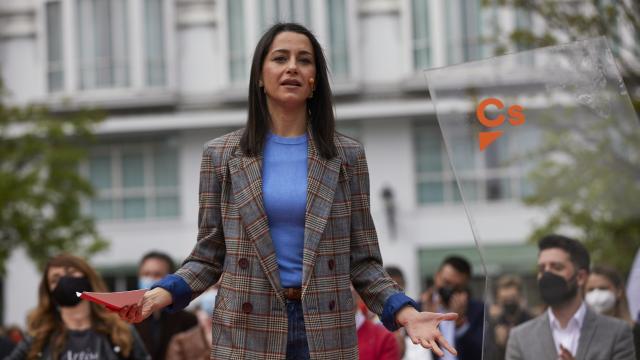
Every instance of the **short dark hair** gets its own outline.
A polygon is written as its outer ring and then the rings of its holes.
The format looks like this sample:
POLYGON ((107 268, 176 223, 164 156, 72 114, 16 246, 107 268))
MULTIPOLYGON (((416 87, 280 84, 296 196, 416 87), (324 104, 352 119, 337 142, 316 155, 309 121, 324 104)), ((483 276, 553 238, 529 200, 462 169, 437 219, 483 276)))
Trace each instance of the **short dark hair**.
POLYGON ((538 243, 539 253, 547 249, 558 248, 568 253, 571 261, 575 264, 578 270, 585 270, 589 273, 590 263, 590 254, 584 245, 577 240, 558 234, 551 234, 543 237, 538 243))
POLYGON ((456 255, 446 257, 441 264, 439 269, 442 269, 445 265, 449 265, 453 267, 457 271, 470 277, 472 270, 470 263, 464 258, 456 255))
POLYGON ((140 268, 144 262, 150 259, 157 259, 163 261, 167 264, 169 271, 169 273, 174 273, 175 271, 175 264, 172 258, 167 254, 163 252, 157 251, 151 251, 147 253, 140 259, 139 266, 140 268))
POLYGON ((386 266, 385 269, 389 276, 391 277, 395 277, 399 278, 404 279, 404 276, 402 271, 399 267, 395 266, 386 266))
POLYGON ((258 83, 261 77, 264 60, 268 53, 270 47, 277 35, 283 32, 292 32, 304 35, 309 39, 313 49, 316 69, 315 86, 313 97, 307 100, 307 108, 310 114, 311 129, 313 140, 321 156, 326 159, 330 159, 338 155, 334 140, 335 126, 335 119, 332 95, 330 87, 327 63, 320 44, 312 32, 302 25, 295 23, 276 23, 265 32, 256 46, 253 57, 250 73, 249 86, 247 123, 240 141, 240 146, 245 155, 256 156, 262 153, 262 149, 268 128, 269 116, 266 95, 258 83))

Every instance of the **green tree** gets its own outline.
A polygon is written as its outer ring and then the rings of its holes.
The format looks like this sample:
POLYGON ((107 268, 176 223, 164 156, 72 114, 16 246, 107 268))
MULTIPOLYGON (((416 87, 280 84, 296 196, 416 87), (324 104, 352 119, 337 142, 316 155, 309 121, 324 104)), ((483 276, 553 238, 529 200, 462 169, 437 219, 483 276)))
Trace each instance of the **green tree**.
POLYGON ((89 256, 104 249, 108 244, 97 232, 93 219, 81 210, 82 201, 93 195, 92 185, 79 173, 79 164, 86 156, 86 149, 92 139, 92 128, 102 117, 96 111, 80 111, 61 114, 54 114, 41 105, 13 106, 4 104, 8 94, 0 89, 0 205, 0 275, 5 273, 7 260, 14 249, 22 246, 39 267, 52 255, 65 251, 84 256, 89 256))
MULTIPOLYGON (((533 155, 540 161, 530 175, 535 191, 525 201, 528 205, 542 207, 550 210, 547 220, 536 228, 529 238, 533 241, 548 233, 570 228, 579 230, 583 241, 590 250, 594 261, 614 265, 623 273, 628 272, 636 252, 640 245, 640 170, 640 131, 636 119, 608 119, 594 124, 585 124, 564 128, 550 120, 543 126, 547 129, 542 146, 533 155)), ((535 16, 545 24, 540 30, 534 27, 518 28, 493 39, 499 52, 535 48, 604 35, 608 40, 637 114, 640 110, 640 7, 637 2, 621 0, 595 0, 573 1, 541 0, 484 0, 484 5, 510 7, 520 16, 535 16), (621 35, 625 30, 630 36, 630 41, 624 39, 621 35)))

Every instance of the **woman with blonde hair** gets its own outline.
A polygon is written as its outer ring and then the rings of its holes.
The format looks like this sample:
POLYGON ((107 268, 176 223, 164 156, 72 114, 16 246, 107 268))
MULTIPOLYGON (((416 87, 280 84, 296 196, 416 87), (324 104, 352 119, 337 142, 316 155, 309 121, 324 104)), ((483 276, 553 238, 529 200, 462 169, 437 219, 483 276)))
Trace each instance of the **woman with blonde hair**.
POLYGON ((149 359, 145 349, 134 328, 123 321, 115 314, 98 305, 77 298, 76 292, 91 291, 103 292, 108 291, 104 281, 86 261, 73 255, 61 254, 49 260, 44 269, 38 292, 38 306, 28 316, 28 335, 6 359, 11 360, 30 359, 149 359))

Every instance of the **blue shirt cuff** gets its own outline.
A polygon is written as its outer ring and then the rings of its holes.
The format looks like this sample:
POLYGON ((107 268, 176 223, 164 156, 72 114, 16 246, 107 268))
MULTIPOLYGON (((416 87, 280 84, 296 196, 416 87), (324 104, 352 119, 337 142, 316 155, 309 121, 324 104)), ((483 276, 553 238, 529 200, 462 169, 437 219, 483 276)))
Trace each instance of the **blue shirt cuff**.
POLYGON ((152 289, 159 287, 164 289, 171 293, 173 303, 164 309, 167 312, 171 313, 176 312, 185 308, 188 306, 191 300, 192 294, 191 288, 183 278, 175 274, 171 274, 166 276, 151 286, 152 289))
POLYGON ((417 303, 412 299, 403 293, 399 292, 390 296, 386 301, 383 308, 383 312, 381 318, 383 325, 390 331, 396 331, 399 327, 396 322, 395 316, 397 312, 405 306, 410 305, 419 311, 417 303))

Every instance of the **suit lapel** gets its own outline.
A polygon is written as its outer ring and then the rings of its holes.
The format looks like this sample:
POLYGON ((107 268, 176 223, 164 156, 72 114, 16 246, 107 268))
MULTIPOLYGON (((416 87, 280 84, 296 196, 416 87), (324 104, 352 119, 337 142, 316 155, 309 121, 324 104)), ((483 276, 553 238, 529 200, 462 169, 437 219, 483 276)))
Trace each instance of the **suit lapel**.
POLYGON ((539 325, 541 327, 540 331, 537 331, 536 334, 540 334, 540 339, 539 337, 540 345, 542 350, 545 355, 545 359, 555 359, 559 356, 556 351, 556 346, 551 329, 550 321, 549 316, 546 311, 542 320, 539 325))
POLYGON ((264 208, 261 176, 263 159, 262 155, 255 157, 244 156, 238 149, 235 157, 229 160, 230 174, 235 202, 249 238, 253 244, 261 265, 272 286, 280 298, 284 302, 278 264, 274 247, 270 235, 267 216, 264 208))
POLYGON ((583 325, 582 326, 576 355, 576 359, 585 359, 592 338, 595 333, 596 327, 596 314, 587 307, 583 325))
POLYGON ((302 285, 304 293, 312 274, 316 261, 318 244, 323 233, 329 217, 338 181, 341 163, 340 157, 336 156, 328 161, 321 157, 314 143, 311 129, 307 128, 308 140, 307 198, 306 202, 304 240, 302 285))

